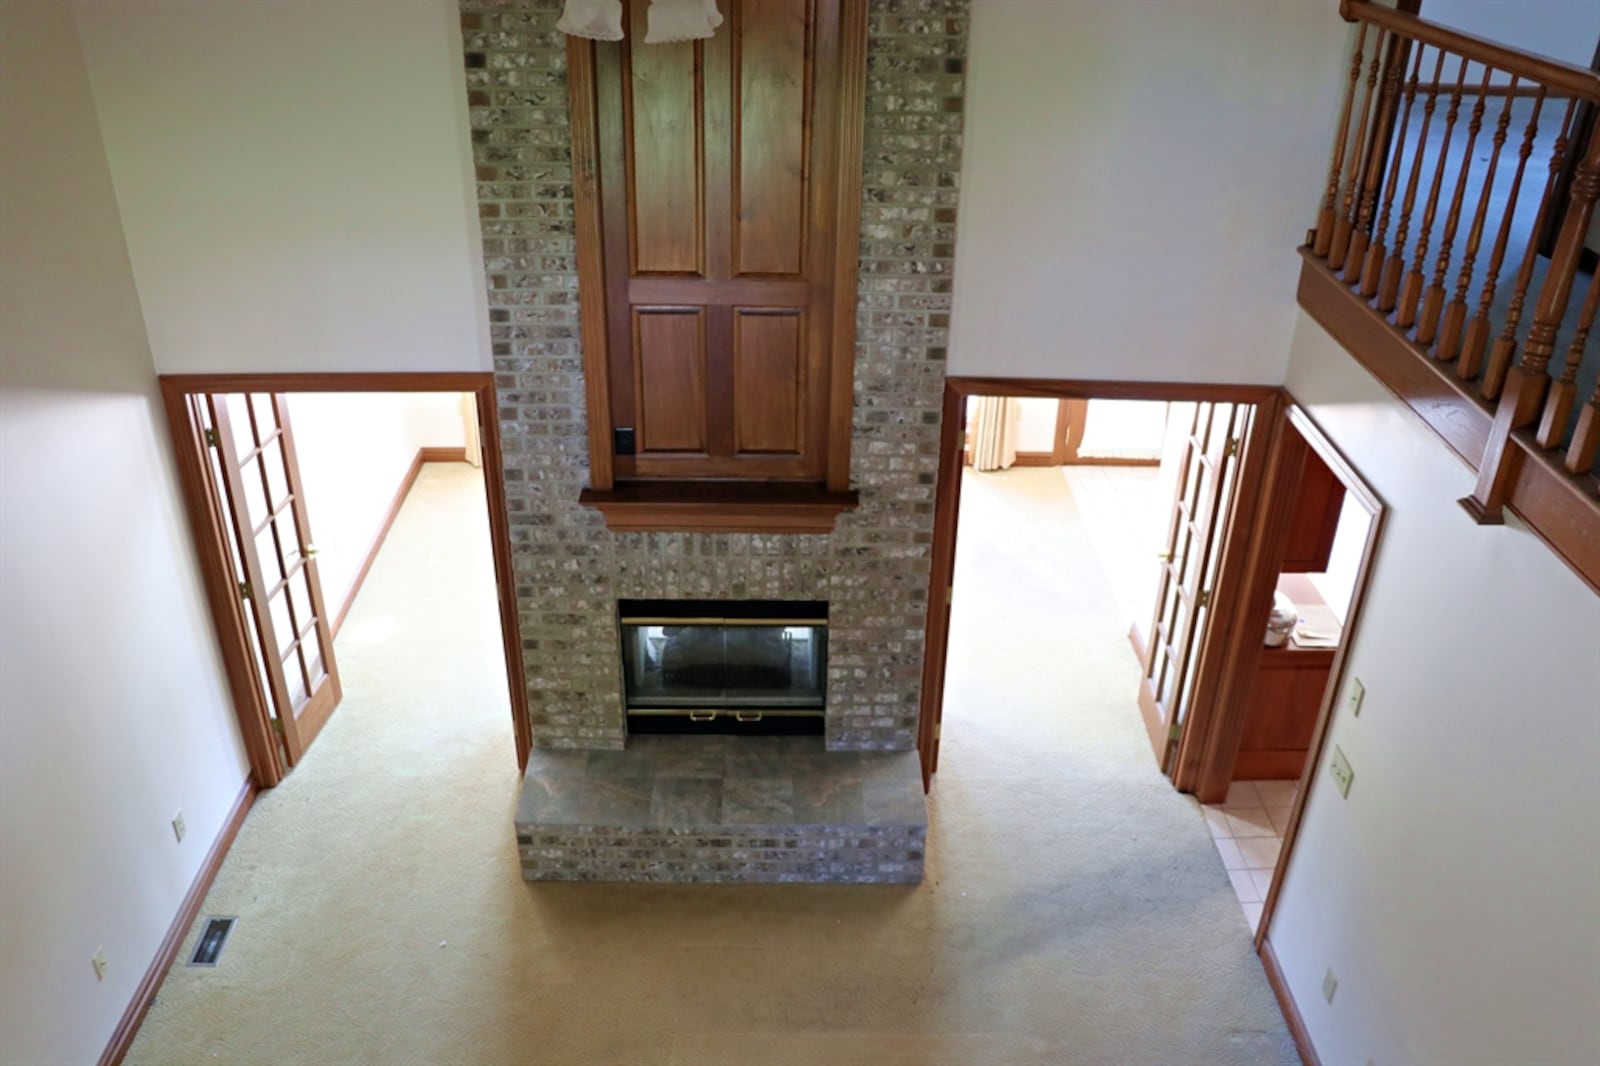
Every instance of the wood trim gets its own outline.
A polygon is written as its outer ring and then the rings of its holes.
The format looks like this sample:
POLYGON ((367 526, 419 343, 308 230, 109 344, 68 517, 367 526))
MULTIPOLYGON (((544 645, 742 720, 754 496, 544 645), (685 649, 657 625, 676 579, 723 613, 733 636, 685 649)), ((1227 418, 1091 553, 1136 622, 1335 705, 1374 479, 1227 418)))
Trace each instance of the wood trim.
POLYGON ((204 859, 169 928, 99 1059, 99 1066, 117 1066, 122 1062, 177 955, 187 933, 197 917, 207 895, 259 791, 253 776, 246 779, 216 838, 204 859))
POLYGON ((343 372, 226 373, 163 374, 158 376, 163 388, 171 388, 181 393, 224 392, 285 393, 306 392, 443 392, 472 393, 494 384, 491 372, 434 371, 365 373, 343 372))
POLYGON ((430 462, 466 462, 466 447, 424 447, 419 449, 402 480, 385 514, 379 529, 371 544, 355 577, 346 591, 331 626, 332 635, 336 638, 368 575, 424 464, 430 462))
POLYGON ((508 509, 506 495, 496 392, 492 375, 485 375, 486 381, 474 392, 480 435, 481 455, 501 625, 502 641, 519 772, 525 771, 532 748, 531 722, 523 658, 508 509))
POLYGON ((1518 430, 1511 435, 1510 444, 1523 453, 1520 469, 1511 483, 1505 504, 1578 576, 1595 592, 1600 593, 1600 500, 1585 489, 1580 479, 1567 473, 1562 465, 1560 452, 1550 452, 1538 447, 1531 430, 1518 430))
POLYGON ((1346 487, 1346 498, 1367 511, 1370 521, 1338 647, 1334 654, 1312 738, 1281 845, 1280 856, 1264 902, 1257 932, 1258 949, 1265 941, 1292 858, 1307 801, 1323 757, 1334 710, 1338 704, 1349 654, 1358 631, 1387 515, 1387 507, 1302 408, 1292 404, 1286 416, 1309 446, 1333 471, 1346 487))
POLYGON ((272 716, 248 631, 249 622, 234 579, 227 526, 216 484, 207 467, 210 455, 190 412, 188 391, 169 378, 161 378, 160 387, 191 536, 235 713, 255 781, 264 789, 277 785, 286 773, 285 754, 271 732, 272 716))
MULTIPOLYGON (((1304 248, 1298 302, 1348 353, 1418 417, 1467 465, 1476 471, 1488 452, 1496 413, 1467 389, 1448 369, 1402 335, 1304 248)), ((1543 451, 1528 431, 1516 431, 1508 439, 1506 461, 1519 465, 1511 473, 1506 503, 1592 590, 1600 591, 1600 503, 1585 492, 1582 481, 1565 473, 1558 454, 1543 451)))
POLYGON ((931 555, 918 742, 925 791, 931 788, 932 775, 937 771, 940 742, 956 543, 959 520, 960 490, 964 472, 967 396, 948 378, 943 392, 939 460, 936 476, 935 514, 931 555))
POLYGON ((607 309, 602 202, 598 108, 596 99, 595 46, 592 41, 569 36, 567 40, 568 80, 572 150, 582 358, 588 428, 590 486, 597 490, 608 490, 614 485, 610 375, 607 332, 607 309))
POLYGON ((844 0, 840 8, 838 111, 835 154, 835 202, 832 239, 834 243, 832 339, 828 412, 826 486, 833 493, 850 490, 856 354, 856 311, 859 295, 860 230, 864 159, 863 150, 867 84, 868 5, 866 0, 844 0))
POLYGON ((232 565, 223 531, 226 526, 204 465, 209 461, 188 411, 188 395, 205 392, 462 392, 474 395, 509 692, 518 768, 525 771, 532 743, 515 588, 494 375, 488 372, 381 372, 318 374, 203 374, 163 375, 158 378, 167 412, 183 494, 233 703, 257 784, 262 789, 276 786, 284 775, 283 753, 273 733, 232 572, 232 565))
POLYGON ((1364 22, 1463 57, 1571 94, 1583 99, 1600 100, 1600 77, 1586 68, 1507 47, 1488 39, 1461 32, 1416 16, 1380 6, 1367 0, 1341 0, 1340 11, 1345 20, 1364 22))
POLYGON ((1016 452, 1013 467, 1048 467, 1057 465, 1053 452, 1016 452))
POLYGON ((1078 467, 1106 466, 1115 467, 1159 467, 1162 462, 1159 457, 1080 456, 1059 465, 1078 467))
POLYGON ((620 483, 611 491, 582 490, 578 503, 601 510, 611 531, 831 533, 838 515, 859 505, 857 492, 834 493, 805 482, 746 483, 725 481, 644 481, 620 483))
MULTIPOLYGON (((1190 713, 1170 775, 1179 791, 1194 792, 1202 802, 1217 802, 1222 798, 1210 795, 1205 787, 1217 757, 1213 741, 1219 723, 1236 716, 1241 733, 1248 706, 1249 687, 1235 694, 1230 693, 1231 666, 1243 640, 1259 648, 1263 630, 1247 621, 1253 617, 1266 618, 1271 595, 1268 591, 1266 604, 1253 599, 1253 578, 1258 573, 1255 553, 1260 546, 1254 530, 1267 510, 1261 503, 1274 497, 1266 494, 1281 425, 1282 391, 1274 388, 1271 397, 1257 404, 1239 467, 1229 513, 1222 520, 1221 560, 1213 585, 1214 602, 1199 647, 1192 653, 1198 656, 1190 713)), ((1283 519, 1286 534, 1288 513, 1283 519)), ((1230 771, 1233 752, 1228 753, 1230 771)), ((1248 678, 1254 679, 1253 665, 1248 678)))
POLYGON ((1394 328, 1357 293, 1341 281, 1306 248, 1300 249, 1303 261, 1297 296, 1300 306, 1398 399, 1416 413, 1462 460, 1475 469, 1489 442, 1495 413, 1455 378, 1449 364, 1440 363, 1394 328))
POLYGON ((1289 989, 1287 981, 1270 941, 1262 940, 1258 947, 1258 954, 1269 985, 1272 989, 1301 1059, 1305 1066, 1322 1066, 1310 1037, 1309 1031, 1289 989))
POLYGON ((946 378, 947 385, 963 395, 1081 399, 1147 400, 1173 402, 1225 402, 1258 403, 1279 397, 1282 389, 1277 385, 1126 381, 1116 380, 996 378, 953 375, 946 378))
MULTIPOLYGON (((1125 399, 1176 402, 1228 402, 1257 404, 1256 425, 1274 422, 1283 394, 1279 386, 1156 382, 1097 381, 1072 379, 1023 379, 954 376, 946 377, 935 507, 918 742, 923 758, 925 787, 937 769, 938 729, 941 719, 949 635, 949 598, 957 540, 966 400, 970 395, 1072 399, 1125 399)), ((1241 479, 1236 507, 1254 506, 1249 482, 1241 479)), ((1246 460, 1256 451, 1248 448, 1246 460)))

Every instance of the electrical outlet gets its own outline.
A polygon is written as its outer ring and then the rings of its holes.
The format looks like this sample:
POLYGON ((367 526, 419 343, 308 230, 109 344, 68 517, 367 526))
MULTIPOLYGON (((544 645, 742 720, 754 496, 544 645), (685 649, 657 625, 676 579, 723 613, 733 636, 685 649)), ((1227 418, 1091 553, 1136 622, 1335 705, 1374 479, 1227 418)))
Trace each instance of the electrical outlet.
POLYGON ((172 819, 171 824, 177 840, 180 844, 183 841, 186 834, 186 825, 183 813, 180 808, 172 819))
POLYGON ((1360 715, 1365 694, 1365 687, 1360 678, 1353 676, 1346 697, 1346 705, 1352 715, 1356 717, 1360 715))
POLYGON ((1342 796, 1347 798, 1353 781, 1353 771, 1348 760, 1340 748, 1336 744, 1329 767, 1329 771, 1336 787, 1342 796))
POLYGON ((1330 1004, 1332 1003, 1335 995, 1338 984, 1337 979, 1330 966, 1326 972, 1322 985, 1322 990, 1325 1000, 1330 1004))
POLYGON ((103 981, 108 967, 107 959, 104 948, 100 947, 96 951, 91 960, 97 979, 103 981))

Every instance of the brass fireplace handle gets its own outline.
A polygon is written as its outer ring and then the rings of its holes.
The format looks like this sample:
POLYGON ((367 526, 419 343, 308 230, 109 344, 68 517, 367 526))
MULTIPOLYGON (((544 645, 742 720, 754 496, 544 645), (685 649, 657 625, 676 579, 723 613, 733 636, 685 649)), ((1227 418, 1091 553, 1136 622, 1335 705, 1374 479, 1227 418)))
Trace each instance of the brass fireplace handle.
POLYGON ((712 722, 717 716, 717 711, 691 711, 688 716, 692 722, 712 722))
POLYGON ((760 722, 763 716, 761 712, 735 712, 735 718, 737 722, 746 723, 760 722))

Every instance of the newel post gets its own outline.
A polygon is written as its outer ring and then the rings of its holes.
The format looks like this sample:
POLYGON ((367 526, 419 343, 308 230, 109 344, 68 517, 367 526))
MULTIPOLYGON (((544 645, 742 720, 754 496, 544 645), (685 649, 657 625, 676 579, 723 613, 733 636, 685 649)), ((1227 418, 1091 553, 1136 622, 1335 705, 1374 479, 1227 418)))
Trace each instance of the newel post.
POLYGON ((1556 345, 1557 335, 1568 306, 1587 230, 1600 192, 1600 123, 1591 131, 1571 184, 1569 204, 1539 297, 1520 363, 1511 369, 1500 399, 1473 495, 1459 501, 1479 524, 1502 524, 1503 507, 1524 456, 1510 441, 1511 433, 1532 425, 1539 417, 1550 382, 1548 367, 1556 345))

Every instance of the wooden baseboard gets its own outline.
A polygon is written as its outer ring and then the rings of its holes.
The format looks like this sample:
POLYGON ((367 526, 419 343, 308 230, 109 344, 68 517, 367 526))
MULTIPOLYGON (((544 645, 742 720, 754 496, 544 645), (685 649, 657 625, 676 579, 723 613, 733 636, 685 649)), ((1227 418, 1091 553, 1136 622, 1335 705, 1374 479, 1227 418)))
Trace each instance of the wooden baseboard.
POLYGON ((337 636, 379 553, 394 522, 425 463, 434 462, 466 462, 466 447, 423 447, 418 450, 386 512, 383 522, 371 545, 332 622, 331 631, 333 636, 337 636))
POLYGON ((118 1066, 126 1055, 148 1011, 207 895, 258 793, 256 781, 253 776, 246 780, 229 814, 196 875, 152 961, 99 1060, 99 1066, 118 1066))
POLYGON ((1079 456, 1065 460, 1057 464, 1069 467, 1076 466, 1144 467, 1159 467, 1161 462, 1160 457, 1079 456))
POLYGON ((1014 467, 1049 467, 1057 464, 1052 452, 1016 452, 1014 467))
POLYGON ((1269 984, 1274 993, 1303 1063, 1307 1066, 1321 1066, 1320 1060, 1311 1041, 1307 1027, 1290 992, 1285 978, 1269 939, 1263 937, 1258 950, 1258 954, 1269 984))

